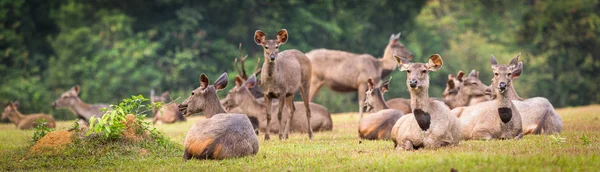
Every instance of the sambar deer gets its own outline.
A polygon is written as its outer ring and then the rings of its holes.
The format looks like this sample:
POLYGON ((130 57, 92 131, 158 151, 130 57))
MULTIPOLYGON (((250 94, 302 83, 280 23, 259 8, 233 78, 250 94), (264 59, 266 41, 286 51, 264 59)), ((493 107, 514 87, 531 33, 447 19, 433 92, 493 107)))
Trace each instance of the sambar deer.
POLYGON ((452 113, 460 119, 462 126, 461 134, 463 139, 467 140, 472 139, 490 140, 491 139, 519 139, 523 136, 522 129, 521 115, 513 103, 508 97, 509 92, 507 92, 508 88, 512 85, 512 80, 519 77, 522 71, 522 65, 519 65, 517 58, 514 59, 507 65, 498 64, 494 56, 491 54, 490 61, 491 67, 494 74, 491 86, 498 98, 494 101, 482 102, 474 105, 453 109, 452 113))
POLYGON ((400 71, 406 71, 408 76, 406 82, 411 98, 411 106, 413 113, 402 116, 395 124, 392 130, 392 139, 396 149, 411 150, 421 148, 434 149, 442 146, 455 145, 459 143, 460 139, 460 124, 457 118, 450 113, 450 109, 443 102, 435 100, 429 98, 428 92, 429 86, 429 73, 440 69, 443 64, 442 57, 438 54, 434 54, 429 59, 427 63, 411 63, 409 60, 402 57, 394 56, 397 60, 400 71))
MULTIPOLYGON (((265 33, 259 30, 256 31, 254 37, 255 43, 263 48, 264 60, 262 67, 261 86, 264 91, 264 102, 267 109, 271 109, 273 97, 279 100, 277 116, 280 124, 279 135, 280 140, 287 139, 290 127, 291 119, 293 118, 296 109, 293 102, 294 94, 299 91, 302 97, 306 111, 307 122, 307 126, 311 126, 311 112, 308 93, 310 87, 311 73, 312 69, 310 60, 300 51, 292 49, 279 52, 279 47, 287 42, 288 38, 288 33, 286 29, 282 29, 277 34, 276 39, 267 39, 265 33), (284 127, 282 116, 282 112, 284 104, 288 107, 290 114, 284 127)), ((271 111, 267 111, 266 115, 267 121, 267 128, 270 128, 271 115, 271 111)), ((265 136, 265 140, 270 140, 270 130, 266 130, 265 136)), ((308 134, 310 140, 313 136, 312 128, 308 127, 308 134)))
POLYGON ((366 93, 365 105, 365 109, 370 110, 374 110, 374 113, 368 115, 363 118, 359 121, 358 133, 360 138, 370 140, 385 140, 390 139, 391 131, 397 120, 405 114, 402 111, 394 109, 389 109, 383 97, 383 93, 388 91, 388 87, 391 79, 391 77, 379 87, 375 87, 375 84, 372 79, 368 79, 368 89, 366 93))
POLYGON ((168 104, 163 104, 161 108, 159 109, 153 109, 153 124, 168 124, 173 123, 179 121, 186 121, 186 119, 183 115, 178 109, 178 104, 175 102, 168 102, 171 101, 168 90, 164 92, 159 96, 155 96, 154 94, 154 90, 151 90, 151 94, 150 98, 152 103, 161 102, 165 103, 166 102, 168 104))
POLYGON ((23 130, 31 129, 40 124, 36 123, 40 120, 44 119, 46 121, 45 125, 49 128, 54 128, 56 127, 54 118, 51 115, 42 113, 32 114, 22 115, 18 110, 19 103, 17 102, 10 102, 4 109, 2 113, 2 119, 6 119, 7 118, 16 125, 17 128, 23 130))
POLYGON ((79 119, 78 123, 82 126, 88 126, 89 122, 92 117, 101 118, 105 113, 100 110, 106 107, 109 111, 113 109, 107 104, 87 104, 79 98, 80 89, 79 85, 76 85, 69 90, 63 93, 52 105, 55 108, 68 108, 77 115, 79 119))
POLYGON ((356 54, 348 52, 336 50, 320 49, 313 50, 306 53, 310 60, 313 66, 312 76, 311 80, 310 101, 314 98, 323 85, 336 92, 358 92, 359 116, 362 118, 365 97, 365 93, 367 89, 367 81, 370 77, 378 85, 382 78, 387 77, 390 73, 396 69, 396 63, 393 56, 395 54, 409 59, 413 59, 413 54, 398 41, 400 34, 396 35, 392 34, 386 47, 382 58, 376 58, 368 54, 356 54))
POLYGON ((246 156, 255 155, 259 149, 258 138, 255 133, 249 118, 244 114, 231 114, 226 112, 219 102, 217 94, 217 90, 222 90, 227 86, 228 80, 227 73, 223 73, 212 85, 209 85, 209 79, 205 74, 201 74, 200 79, 200 87, 196 88, 186 100, 179 105, 179 109, 185 116, 189 116, 195 113, 204 112, 205 116, 209 116, 212 118, 203 119, 194 124, 190 129, 186 135, 184 143, 184 160, 188 160, 192 158, 201 159, 222 159, 246 156))
POLYGON ((447 81, 447 85, 446 90, 452 90, 450 94, 444 94, 444 99, 447 105, 452 109, 459 107, 466 106, 470 106, 478 103, 487 101, 491 100, 490 96, 485 94, 485 89, 489 87, 483 84, 479 78, 478 79, 479 73, 473 69, 466 78, 458 77, 455 79, 451 78, 447 81))

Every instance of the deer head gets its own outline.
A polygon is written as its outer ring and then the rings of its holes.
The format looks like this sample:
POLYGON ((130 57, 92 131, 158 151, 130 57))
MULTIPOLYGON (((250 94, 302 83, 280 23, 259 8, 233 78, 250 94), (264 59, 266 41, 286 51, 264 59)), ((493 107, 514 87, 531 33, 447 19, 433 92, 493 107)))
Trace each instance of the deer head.
POLYGON ((450 74, 448 76, 448 81, 447 81, 445 90, 443 92, 443 97, 447 99, 448 99, 457 94, 460 89, 460 88, 462 85, 463 79, 465 74, 461 69, 457 74, 456 78, 454 75, 450 74))
POLYGON ((368 87, 366 94, 365 100, 363 104, 366 111, 371 111, 374 107, 376 100, 381 100, 379 101, 385 103, 383 99, 383 93, 387 92, 389 87, 389 84, 392 78, 390 77, 388 80, 383 83, 380 87, 376 87, 372 78, 369 78, 367 83, 368 87))
POLYGON ((240 76, 236 76, 235 82, 236 86, 230 90, 226 98, 228 100, 224 102, 224 106, 229 107, 234 107, 238 106, 243 102, 248 100, 252 100, 255 98, 254 97, 250 91, 250 89, 254 87, 256 85, 257 81, 256 77, 254 75, 244 81, 240 76))
POLYGON ((441 56, 438 54, 434 54, 429 58, 428 63, 412 63, 404 57, 394 56, 398 63, 400 71, 407 71, 408 76, 407 79, 407 85, 409 88, 409 90, 424 90, 428 89, 429 85, 429 77, 428 75, 430 71, 437 71, 442 67, 443 63, 441 56))
POLYGON ((157 96, 151 95, 151 102, 164 102, 168 101, 170 97, 169 96, 169 91, 167 91, 163 92, 160 96, 157 96))
POLYGON ((219 100, 217 94, 217 90, 222 90, 227 86, 228 80, 227 82, 228 77, 227 73, 223 73, 212 85, 209 85, 209 79, 205 74, 201 74, 200 79, 200 87, 199 87, 192 91, 190 96, 179 105, 179 109, 186 117, 192 114, 201 112, 207 109, 213 110, 219 108, 220 108, 219 100))
POLYGON ((267 40, 266 38, 266 34, 263 32, 259 30, 256 31, 254 36, 254 40, 256 44, 262 46, 264 50, 264 55, 266 63, 267 62, 271 62, 275 61, 279 52, 279 46, 286 43, 288 39, 288 33, 286 29, 281 29, 277 34, 277 39, 271 39, 267 40))
POLYGON ((17 102, 10 102, 4 109, 2 113, 2 119, 6 119, 10 117, 11 117, 12 114, 17 111, 17 109, 19 105, 19 103, 17 102))
POLYGON ((409 60, 412 60, 414 57, 413 53, 408 50, 403 44, 399 42, 399 38, 401 35, 401 33, 395 34, 397 35, 392 34, 389 41, 388 46, 390 49, 391 53, 400 57, 403 57, 409 60))
POLYGON ((472 70, 468 76, 469 77, 464 78, 460 90, 467 94, 465 95, 474 96, 481 96, 485 95, 485 90, 488 86, 484 85, 478 77, 479 76, 479 72, 472 70))
POLYGON ((494 56, 492 54, 490 62, 494 75, 492 82, 491 89, 496 91, 497 94, 502 94, 512 85, 512 80, 519 77, 522 71, 523 67, 522 62, 518 62, 518 60, 520 53, 514 57, 508 65, 498 64, 494 56))
POLYGON ((76 103, 79 98, 78 95, 80 93, 80 89, 79 85, 76 85, 70 89, 62 94, 61 95, 58 99, 53 102, 52 106, 55 108, 61 108, 68 107, 76 103))

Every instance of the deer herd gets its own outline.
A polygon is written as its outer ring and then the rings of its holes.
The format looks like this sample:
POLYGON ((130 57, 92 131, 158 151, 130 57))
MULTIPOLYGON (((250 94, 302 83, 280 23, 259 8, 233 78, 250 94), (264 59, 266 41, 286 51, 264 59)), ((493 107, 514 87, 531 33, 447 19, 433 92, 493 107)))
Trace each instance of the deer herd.
MULTIPOLYGON (((392 34, 381 59, 368 54, 357 54, 338 50, 318 49, 303 53, 299 50, 291 49, 279 52, 279 48, 288 41, 288 31, 282 28, 273 39, 268 39, 267 34, 259 30, 255 31, 254 42, 263 48, 264 56, 262 65, 258 65, 253 74, 249 76, 245 69, 244 62, 248 56, 242 58, 240 46, 239 68, 237 57, 234 63, 239 75, 235 77, 235 85, 222 101, 216 93, 228 86, 228 74, 224 73, 211 84, 205 74, 200 75, 200 86, 192 91, 190 96, 181 103, 167 103, 159 109, 154 109, 154 124, 184 121, 192 114, 203 112, 206 118, 197 122, 189 129, 184 142, 184 159, 223 159, 257 154, 259 147, 258 134, 263 131, 265 140, 269 140, 271 132, 277 133, 281 140, 288 139, 290 132, 306 133, 309 139, 313 139, 313 132, 331 131, 333 127, 331 115, 324 106, 310 102, 324 85, 335 92, 358 92, 359 111, 358 138, 370 140, 392 140, 395 149, 412 150, 422 148, 431 149, 458 144, 462 140, 520 139, 526 134, 553 134, 562 132, 562 120, 546 98, 539 97, 524 99, 517 95, 513 83, 523 72, 523 63, 519 61, 520 53, 507 64, 499 64, 493 55, 489 58, 493 78, 490 86, 484 84, 479 78, 479 72, 473 70, 467 75, 461 71, 455 76, 450 74, 442 98, 430 97, 428 93, 430 82, 429 73, 442 69, 443 61, 439 54, 432 55, 426 63, 412 62, 414 55, 398 41, 400 34, 392 34), (407 73, 406 85, 410 93, 410 99, 396 98, 386 101, 383 94, 390 89, 391 76, 387 81, 381 82, 396 69, 407 73), (294 102, 293 98, 298 91, 301 96, 302 102, 294 102), (363 118, 363 109, 371 113, 363 118)), ((53 103, 53 107, 70 109, 78 118, 81 125, 88 125, 91 117, 102 117, 101 108, 111 108, 104 104, 87 104, 79 98, 80 87, 76 85, 64 93, 53 103)), ((48 127, 55 127, 54 119, 49 114, 37 114, 23 115, 17 109, 19 103, 9 103, 2 113, 2 118, 8 118, 20 129, 30 129, 35 126, 38 119, 45 119, 48 127)), ((151 102, 170 102, 168 91, 157 97, 151 91, 151 102)))

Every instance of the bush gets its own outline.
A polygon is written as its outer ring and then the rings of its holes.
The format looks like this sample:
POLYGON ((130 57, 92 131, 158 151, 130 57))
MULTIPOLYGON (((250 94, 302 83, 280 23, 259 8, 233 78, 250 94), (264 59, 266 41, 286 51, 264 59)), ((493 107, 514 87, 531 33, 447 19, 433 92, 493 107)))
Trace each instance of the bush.
POLYGON ((46 126, 47 120, 42 118, 37 120, 36 120, 35 124, 36 124, 34 128, 34 134, 32 140, 34 142, 36 142, 43 137, 48 133, 53 131, 52 129, 46 126))

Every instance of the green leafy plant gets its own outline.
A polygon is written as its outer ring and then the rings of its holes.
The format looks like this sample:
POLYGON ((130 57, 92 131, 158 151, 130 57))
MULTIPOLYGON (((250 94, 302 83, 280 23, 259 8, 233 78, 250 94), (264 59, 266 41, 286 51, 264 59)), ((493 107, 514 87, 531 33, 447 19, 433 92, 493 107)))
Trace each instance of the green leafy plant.
POLYGON ((43 137, 48 133, 52 131, 52 129, 48 127, 47 127, 46 123, 47 123, 46 119, 42 119, 44 118, 36 120, 34 130, 34 134, 32 140, 34 142, 36 142, 43 137))
POLYGON ((564 143, 566 140, 566 138, 563 138, 558 135, 551 135, 552 143, 557 143, 555 144, 564 143))
POLYGON ((582 140, 584 145, 588 145, 592 143, 591 142, 590 139, 587 135, 583 134, 580 139, 582 140))

